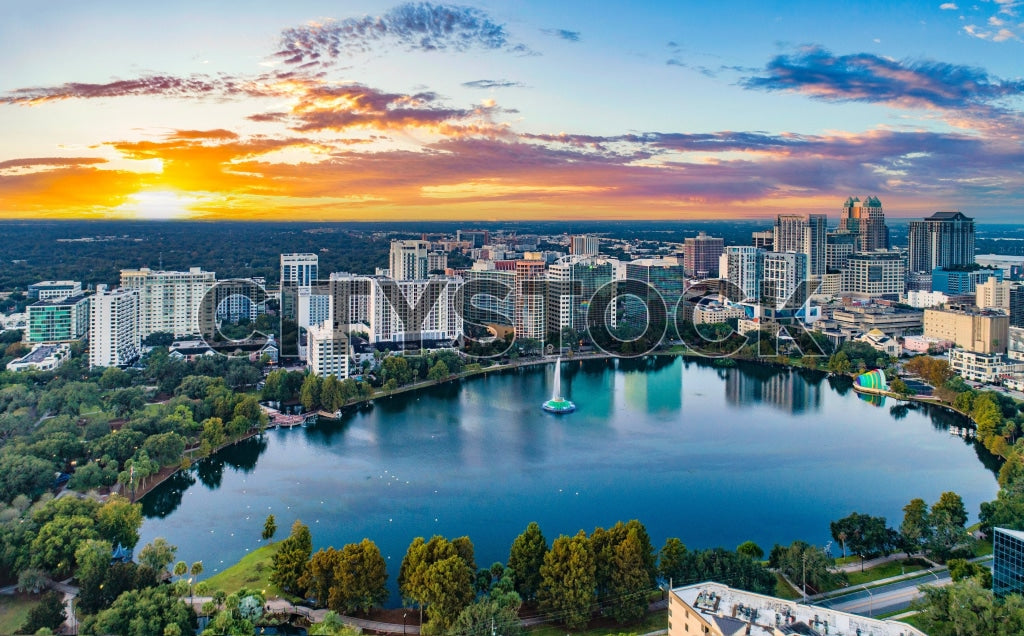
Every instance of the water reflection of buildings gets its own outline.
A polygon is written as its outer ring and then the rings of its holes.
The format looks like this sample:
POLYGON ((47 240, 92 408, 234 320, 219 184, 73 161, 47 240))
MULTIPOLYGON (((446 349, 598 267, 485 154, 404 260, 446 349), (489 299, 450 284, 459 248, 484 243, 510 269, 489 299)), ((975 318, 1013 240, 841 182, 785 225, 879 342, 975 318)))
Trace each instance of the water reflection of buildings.
POLYGON ((622 392, 625 404, 632 408, 646 412, 667 411, 679 411, 682 406, 683 382, 683 364, 677 364, 674 358, 667 356, 653 356, 642 359, 618 359, 619 371, 628 371, 622 374, 622 392))
POLYGON ((727 403, 737 406, 747 406, 758 403, 767 403, 789 413, 800 413, 809 410, 820 410, 822 389, 820 383, 811 383, 797 373, 789 371, 778 371, 770 369, 751 370, 738 368, 730 368, 727 373, 725 385, 727 403))

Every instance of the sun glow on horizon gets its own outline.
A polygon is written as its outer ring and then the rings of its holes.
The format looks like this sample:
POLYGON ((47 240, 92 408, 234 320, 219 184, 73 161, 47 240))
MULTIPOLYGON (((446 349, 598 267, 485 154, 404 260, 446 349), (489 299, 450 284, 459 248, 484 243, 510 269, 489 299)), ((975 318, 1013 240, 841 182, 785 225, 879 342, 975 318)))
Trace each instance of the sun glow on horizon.
POLYGON ((180 192, 169 190, 144 190, 129 196, 126 202, 110 210, 108 216, 115 218, 121 218, 141 220, 178 220, 198 217, 204 215, 190 207, 202 201, 197 197, 184 195, 180 192))

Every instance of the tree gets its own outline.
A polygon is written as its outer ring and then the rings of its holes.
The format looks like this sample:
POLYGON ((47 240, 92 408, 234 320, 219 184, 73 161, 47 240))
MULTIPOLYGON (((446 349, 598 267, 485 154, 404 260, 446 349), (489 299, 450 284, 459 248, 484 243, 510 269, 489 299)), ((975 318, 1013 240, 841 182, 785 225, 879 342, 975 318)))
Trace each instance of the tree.
POLYGON ((645 564, 645 547, 639 535, 638 529, 629 529, 624 540, 614 547, 614 564, 611 588, 613 592, 611 614, 619 624, 626 624, 638 621, 646 614, 648 605, 647 595, 655 584, 645 564))
POLYGON ((515 574, 515 589, 524 600, 533 600, 536 596, 541 580, 540 572, 548 546, 537 522, 530 522, 525 530, 513 541, 507 565, 515 574))
POLYGON ((88 634, 117 634, 121 636, 149 636, 165 633, 169 625, 177 625, 180 634, 191 633, 190 622, 193 613, 184 602, 173 596, 173 592, 168 586, 162 586, 124 592, 112 603, 111 607, 98 613, 95 617, 82 623, 82 632, 88 634))
POLYGON ((175 563, 173 570, 173 575, 177 577, 183 577, 188 571, 188 564, 182 560, 175 563))
POLYGON ((25 623, 18 632, 27 634, 34 633, 42 629, 58 630, 66 619, 66 613, 62 595, 55 591, 51 591, 44 594, 39 604, 30 610, 25 623))
POLYGON ((997 603, 991 591, 984 589, 976 578, 968 578, 942 587, 923 586, 924 599, 914 605, 919 611, 917 619, 922 630, 933 636, 956 636, 980 634, 999 636, 1008 636, 1022 633, 1024 626, 1024 612, 1019 595, 1010 595, 1003 604, 997 603))
POLYGON ((474 595, 472 583, 474 574, 462 557, 456 554, 433 563, 428 567, 424 577, 425 598, 429 620, 425 634, 444 634, 450 629, 461 612, 472 602, 474 595))
POLYGON ((432 381, 438 382, 447 378, 450 374, 448 367, 443 360, 438 360, 434 366, 430 368, 427 378, 432 381))
POLYGON ((50 585, 50 581, 45 572, 37 568, 27 568, 18 573, 18 582, 16 587, 17 591, 24 593, 39 594, 50 585))
POLYGON ((283 590, 290 593, 301 593, 302 590, 299 581, 305 571, 312 552, 311 534, 308 527, 297 519, 293 524, 289 537, 284 540, 279 550, 273 557, 273 572, 270 579, 283 590))
POLYGON ((388 599, 386 564, 376 544, 365 537, 359 544, 347 544, 340 552, 335 572, 336 586, 331 589, 329 605, 334 610, 349 613, 356 611, 367 613, 375 606, 383 603, 388 599))
MULTIPOLYGON (((830 587, 837 582, 837 575, 830 570, 834 562, 821 549, 801 541, 795 541, 778 556, 778 568, 793 581, 812 588, 814 592, 820 592, 830 587)), ((808 590, 806 588, 802 591, 806 594, 808 590)))
POLYGON ((274 515, 270 514, 266 519, 262 533, 262 539, 266 541, 270 541, 276 532, 277 528, 276 521, 274 515))
POLYGON ((320 377, 314 374, 310 373, 304 379, 300 392, 300 401, 305 409, 309 411, 316 410, 320 405, 321 385, 322 381, 320 377))
POLYGON ((133 504, 124 497, 113 493, 103 506, 96 512, 97 529, 101 537, 105 538, 114 546, 119 544, 131 551, 139 541, 139 532, 142 522, 142 504, 133 504))
POLYGON ((845 352, 840 351, 829 357, 828 368, 829 372, 837 374, 848 374, 851 370, 851 363, 849 358, 845 352))
POLYGON ((659 577, 668 583, 674 582, 683 583, 684 565, 684 558, 688 550, 679 538, 669 537, 659 553, 658 566, 659 577))
POLYGON ((71 573, 76 549, 83 540, 98 538, 93 518, 80 515, 67 517, 58 517, 42 526, 32 543, 32 561, 34 565, 50 572, 56 576, 63 577, 71 573))
POLYGON ((466 607, 459 615, 452 627, 450 633, 462 636, 492 636, 497 633, 506 636, 523 636, 525 632, 517 612, 518 606, 509 606, 490 600, 481 600, 466 607))
POLYGON ((305 590, 305 597, 314 599, 316 606, 321 607, 327 606, 334 590, 337 586, 336 579, 340 557, 340 553, 333 548, 317 550, 312 557, 299 581, 301 588, 305 590))
POLYGON ((946 559, 957 546, 967 541, 968 537, 965 526, 968 517, 962 499, 954 492, 947 491, 941 494, 939 500, 932 505, 931 514, 932 538, 928 545, 931 550, 938 559, 946 559))
POLYGON ((106 606, 108 600, 103 591, 103 583, 106 579, 110 568, 112 548, 109 542, 101 540, 90 539, 82 542, 74 553, 77 566, 76 577, 79 587, 79 606, 84 613, 94 613, 106 606))
POLYGON ((992 587, 992 570, 988 567, 963 559, 950 559, 947 564, 952 581, 960 581, 969 578, 977 578, 982 587, 989 589, 992 587))
POLYGON ((341 384, 336 376, 331 375, 323 380, 320 396, 320 402, 323 408, 328 411, 333 413, 342 407, 347 400, 344 398, 341 384))
POLYGON ((928 506, 923 499, 914 498, 903 508, 904 517, 900 527, 900 536, 908 556, 920 551, 927 543, 931 534, 928 506))
POLYGON ((447 579, 446 585, 456 586, 446 592, 454 597, 445 597, 442 602, 444 607, 439 610, 444 616, 440 622, 434 624, 433 630, 439 625, 448 623, 456 618, 462 607, 450 614, 464 591, 461 587, 462 573, 451 563, 439 569, 431 571, 437 563, 455 557, 462 563, 466 571, 469 598, 462 606, 472 601, 472 583, 475 566, 466 560, 472 560, 472 550, 471 543, 457 539, 452 543, 440 535, 434 535, 429 542, 420 537, 416 537, 409 546, 400 568, 398 583, 404 602, 417 604, 421 613, 421 623, 424 606, 429 606, 440 591, 438 580, 447 579))
POLYGON ((914 395, 915 392, 900 378, 895 378, 890 384, 891 391, 903 396, 909 396, 914 395))
POLYGON ((746 556, 754 560, 759 560, 763 558, 764 552, 762 548, 752 541, 747 541, 736 547, 736 552, 741 555, 746 556))
POLYGON ((564 535, 557 538, 545 556, 541 571, 541 584, 538 594, 541 610, 561 616, 564 624, 570 630, 580 629, 589 622, 596 584, 596 568, 594 550, 584 532, 580 531, 577 535, 571 537, 564 535))
POLYGON ((157 572, 165 572, 167 568, 174 560, 176 553, 177 547, 169 543, 162 537, 157 537, 150 543, 145 545, 139 553, 139 562, 157 572))
POLYGON ((889 554, 892 548, 891 543, 891 536, 886 525, 886 519, 882 517, 875 517, 854 512, 847 517, 831 523, 830 527, 833 539, 844 542, 844 553, 846 547, 861 558, 862 566, 865 559, 881 554, 889 554))

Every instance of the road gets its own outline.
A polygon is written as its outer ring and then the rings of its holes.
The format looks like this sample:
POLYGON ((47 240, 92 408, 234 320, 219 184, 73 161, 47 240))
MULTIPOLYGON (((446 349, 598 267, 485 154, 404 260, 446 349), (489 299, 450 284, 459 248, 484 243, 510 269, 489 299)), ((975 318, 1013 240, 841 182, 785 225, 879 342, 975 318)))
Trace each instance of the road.
POLYGON ((923 596, 917 587, 923 585, 945 585, 951 582, 948 570, 929 572, 929 576, 897 581, 889 584, 867 589, 861 588, 854 592, 817 601, 814 605, 870 617, 905 609, 915 600, 923 596))

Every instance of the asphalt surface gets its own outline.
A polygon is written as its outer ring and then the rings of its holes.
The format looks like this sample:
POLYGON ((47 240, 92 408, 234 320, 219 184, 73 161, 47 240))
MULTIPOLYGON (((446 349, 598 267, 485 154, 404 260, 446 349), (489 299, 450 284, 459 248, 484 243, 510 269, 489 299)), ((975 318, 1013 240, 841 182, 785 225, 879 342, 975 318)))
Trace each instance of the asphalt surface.
POLYGON ((923 596, 918 587, 924 585, 941 586, 951 583, 948 569, 934 572, 930 571, 927 576, 904 580, 868 589, 861 587, 852 592, 814 602, 814 605, 865 616, 872 617, 905 609, 915 600, 923 596))

